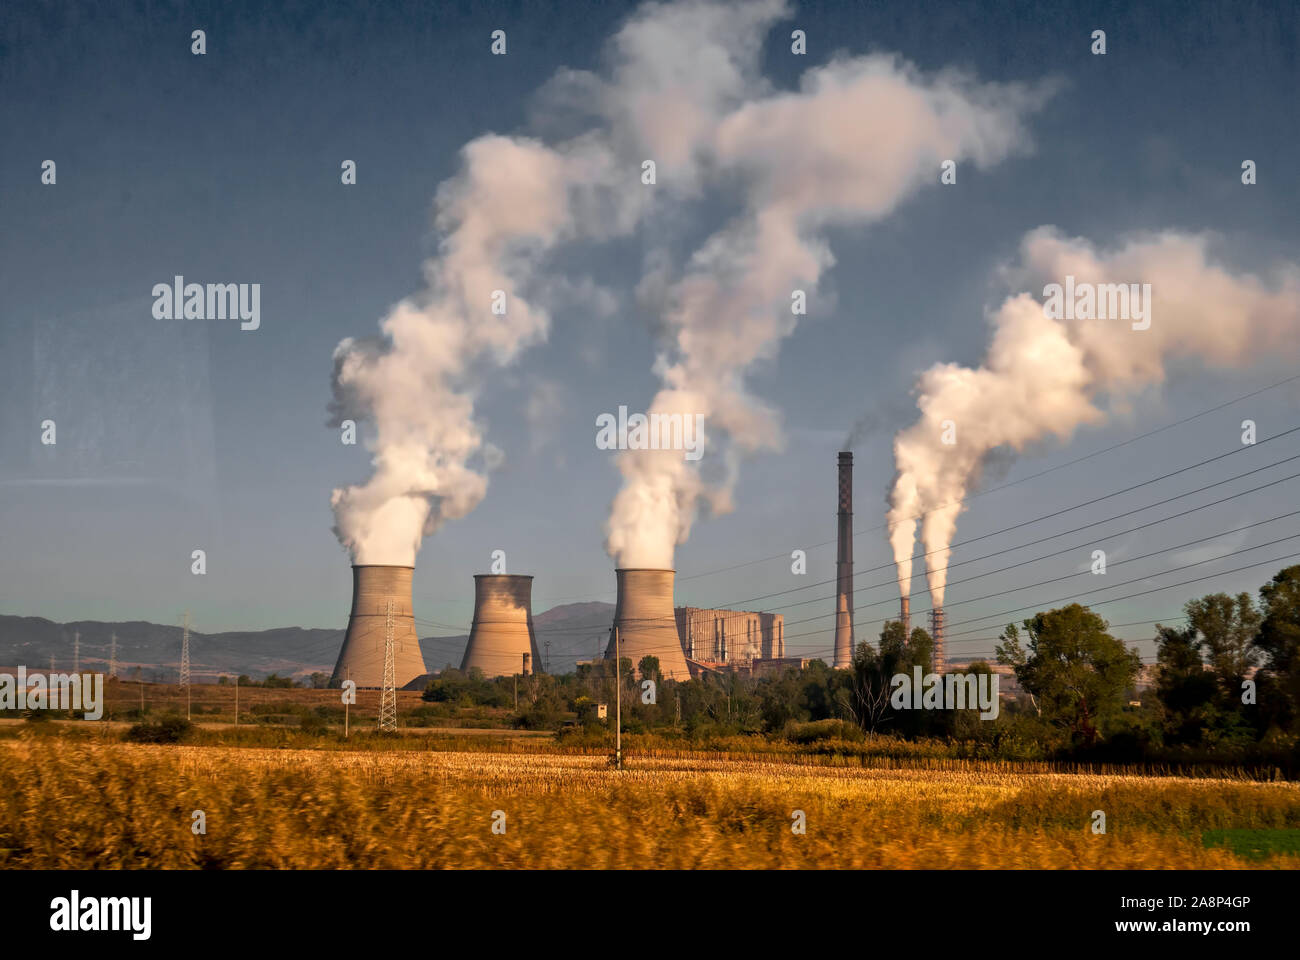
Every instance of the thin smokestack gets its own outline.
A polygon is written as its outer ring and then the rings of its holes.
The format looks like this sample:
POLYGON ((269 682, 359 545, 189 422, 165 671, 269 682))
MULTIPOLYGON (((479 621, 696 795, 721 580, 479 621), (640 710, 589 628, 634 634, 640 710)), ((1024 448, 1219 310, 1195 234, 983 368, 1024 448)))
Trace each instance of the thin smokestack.
POLYGON ((844 450, 838 454, 838 477, 839 491, 836 617, 834 668, 847 668, 851 665, 854 641, 852 493, 853 477, 853 454, 844 450))
POLYGON ((931 612, 931 631, 933 642, 933 668, 935 673, 944 673, 946 669, 946 658, 944 636, 944 611, 942 607, 936 607, 931 612))
POLYGON ((910 598, 903 596, 900 601, 900 621, 903 627, 904 643, 906 643, 910 637, 911 628, 910 625, 910 598))

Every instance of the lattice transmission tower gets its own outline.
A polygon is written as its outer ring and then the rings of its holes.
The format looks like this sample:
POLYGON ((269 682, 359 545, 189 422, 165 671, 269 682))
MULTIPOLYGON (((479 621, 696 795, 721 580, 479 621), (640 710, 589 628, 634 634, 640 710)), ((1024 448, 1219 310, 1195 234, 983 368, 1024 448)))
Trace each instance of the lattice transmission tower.
POLYGON ((186 611, 184 617, 179 685, 184 688, 189 686, 191 681, 190 666, 190 614, 186 611))
POLYGON ((396 731, 396 704, 394 637, 395 618, 394 613, 394 600, 388 599, 387 606, 384 671, 379 720, 379 730, 384 731, 396 731))

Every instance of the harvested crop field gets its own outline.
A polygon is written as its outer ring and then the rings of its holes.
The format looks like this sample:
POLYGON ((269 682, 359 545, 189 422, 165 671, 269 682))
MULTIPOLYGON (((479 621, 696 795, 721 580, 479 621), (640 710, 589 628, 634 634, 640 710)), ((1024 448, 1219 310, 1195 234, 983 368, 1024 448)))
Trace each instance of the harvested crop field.
POLYGON ((1297 856, 1246 857, 1202 842, 1203 831, 1300 829, 1300 784, 1227 780, 1073 774, 808 766, 785 761, 632 758, 629 770, 612 771, 603 757, 459 752, 353 752, 66 742, 45 738, 0 742, 0 866, 11 868, 934 868, 1271 868, 1300 866, 1297 856), (1106 834, 1094 834, 1095 810, 1105 813, 1106 834), (194 811, 202 811, 206 833, 193 833, 194 811), (801 810, 807 832, 793 832, 801 810))

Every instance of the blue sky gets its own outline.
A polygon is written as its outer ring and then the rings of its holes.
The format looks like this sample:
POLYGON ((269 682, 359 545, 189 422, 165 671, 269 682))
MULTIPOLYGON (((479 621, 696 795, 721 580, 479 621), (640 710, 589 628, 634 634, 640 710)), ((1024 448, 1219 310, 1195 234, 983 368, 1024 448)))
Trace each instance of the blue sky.
MULTIPOLYGON (((69 619, 176 621, 187 608, 201 630, 344 625, 350 600, 349 559, 331 532, 330 490, 367 477, 367 455, 326 426, 332 350, 343 337, 371 335, 391 305, 420 288, 420 263, 436 249, 431 207, 437 185, 457 171, 460 146, 485 132, 528 133, 533 93, 560 67, 592 69, 632 4, 296 4, 271 13, 262 5, 13 5, 0 11, 0 369, 0 612, 69 619), (244 334, 233 321, 154 321, 150 288, 178 274, 200 282, 261 282, 262 329, 244 334), (489 56, 489 33, 508 30, 509 56, 489 56), (39 422, 53 416, 59 444, 41 446, 39 422), (339 185, 341 160, 357 161, 358 185, 339 185), (207 550, 208 575, 190 575, 190 551, 207 550), (189 34, 206 29, 208 54, 191 56, 189 34), (39 182, 44 159, 58 162, 56 186, 39 182)), ((916 417, 911 387, 917 372, 938 361, 978 363, 988 336, 984 311, 1008 292, 996 279, 1027 231, 1047 223, 1105 245, 1141 229, 1214 230, 1222 260, 1245 272, 1300 260, 1296 17, 1285 5, 1094 5, 1072 12, 1034 4, 985 4, 977 11, 927 3, 807 5, 769 32, 763 73, 780 90, 836 53, 895 52, 928 72, 956 66, 987 82, 1059 82, 1059 92, 1027 122, 1035 148, 984 171, 964 168, 957 187, 919 191, 882 222, 827 233, 836 259, 807 318, 747 383, 784 417, 786 448, 745 462, 730 515, 702 518, 677 554, 679 604, 721 606, 832 578, 835 517, 835 453, 860 417, 872 425, 856 446, 856 528, 880 525, 893 472, 890 437, 916 417), (809 548, 808 577, 792 577, 788 558, 695 575, 809 548), (789 30, 808 31, 808 57, 789 56, 789 30), (1089 32, 1107 30, 1107 56, 1089 54, 1089 32), (1240 185, 1241 159, 1258 162, 1259 184, 1240 185)), ((503 548, 512 573, 535 573, 534 605, 613 597, 613 565, 602 546, 604 521, 620 480, 608 453, 594 447, 595 416, 624 404, 642 410, 656 392, 654 329, 630 304, 644 246, 636 237, 583 253, 583 268, 625 300, 608 316, 578 306, 554 315, 550 337, 492 380, 478 403, 488 439, 507 455, 477 510, 425 541, 416 567, 416 614, 431 623, 468 625, 476 574, 503 548), (542 422, 523 414, 537 393, 553 399, 542 422)), ((975 500, 958 525, 958 543, 1231 450, 1247 416, 1265 437, 1300 424, 1300 389, 1293 383, 1131 446, 975 500)), ((1291 376, 1295 366, 1280 359, 1226 375, 1183 362, 1124 415, 1016 459, 1001 483, 1040 471, 1291 376)), ((953 554, 954 562, 1201 486, 1300 451, 1290 436, 1167 482, 953 554)), ((1106 545, 1112 561, 1206 536, 1294 509, 1294 481, 1106 545)), ((1084 569, 1086 550, 962 586, 954 569, 948 623, 1097 587, 1090 579, 957 606, 972 597, 1084 569)), ((1200 592, 1258 588, 1278 564, 1097 608, 1115 624, 1168 616, 1200 592)), ((858 637, 873 637, 896 598, 885 569, 857 580, 859 615, 858 637)), ((1300 551, 1295 541, 1105 594, 1100 599, 1300 551)), ((831 618, 787 627, 789 651, 826 654, 831 618)), ((777 604, 827 595, 812 589, 755 605, 801 619, 829 611, 830 601, 783 609, 777 604)), ((1300 531, 1294 519, 1219 542, 1224 552, 1300 531)), ((881 531, 857 537, 858 569, 889 562, 881 531)), ((1201 558, 1165 555, 1115 570, 1111 583, 1201 558)), ((988 652, 995 628, 949 653, 988 652)), ((1133 641, 1152 632, 1141 626, 1117 631, 1133 641)))

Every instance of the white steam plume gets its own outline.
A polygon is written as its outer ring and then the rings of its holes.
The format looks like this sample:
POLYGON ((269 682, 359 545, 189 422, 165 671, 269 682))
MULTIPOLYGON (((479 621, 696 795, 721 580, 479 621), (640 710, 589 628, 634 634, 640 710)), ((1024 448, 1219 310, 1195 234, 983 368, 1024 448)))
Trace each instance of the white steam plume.
POLYGON ((746 453, 782 447, 777 413, 747 392, 743 378, 756 363, 771 360, 798 320, 791 312, 791 292, 800 288, 810 295, 834 259, 820 232, 832 224, 867 224, 885 217, 924 183, 938 183, 943 160, 970 161, 982 169, 1027 146, 1022 118, 1041 104, 1050 91, 979 83, 953 72, 927 77, 894 56, 871 56, 837 61, 805 73, 799 92, 760 95, 703 121, 699 112, 691 114, 692 131, 704 141, 702 175, 741 188, 741 209, 693 254, 681 278, 666 290, 664 318, 671 340, 655 365, 663 385, 647 412, 703 414, 710 442, 704 459, 718 465, 708 480, 680 452, 639 450, 622 453, 617 463, 624 479, 607 524, 607 549, 621 567, 672 567, 675 545, 687 539, 701 498, 717 513, 729 509, 740 460, 746 453))
POLYGON ((751 68, 762 39, 756 28, 785 10, 780 0, 744 4, 650 4, 638 10, 611 40, 607 53, 609 80, 584 71, 560 70, 539 93, 535 120, 540 127, 580 127, 577 133, 553 148, 537 139, 486 135, 463 147, 461 172, 438 190, 436 225, 443 237, 437 256, 424 265, 426 289, 394 306, 380 324, 381 338, 342 341, 336 351, 330 423, 366 418, 374 423, 372 475, 365 483, 334 490, 335 531, 357 563, 412 564, 422 538, 475 508, 486 493, 486 472, 502 455, 486 442, 474 418, 474 400, 487 368, 512 363, 523 349, 547 336, 549 317, 541 302, 524 298, 542 257, 564 242, 627 234, 644 218, 652 192, 639 183, 641 160, 653 156, 668 184, 662 193, 680 198, 697 190, 697 155, 702 139, 713 134, 713 119, 757 84, 751 68), (489 310, 493 290, 505 291, 508 298, 504 316, 489 310))
POLYGON ((478 457, 489 467, 494 454, 473 418, 479 363, 509 364, 522 349, 546 335, 549 317, 517 292, 529 279, 535 257, 573 229, 569 198, 570 160, 536 141, 486 135, 463 148, 463 171, 438 190, 436 225, 444 234, 438 257, 425 263, 426 290, 395 305, 379 325, 385 341, 345 339, 335 351, 333 422, 367 415, 375 425, 373 473, 366 483, 334 490, 335 531, 358 563, 412 564, 422 537, 475 508, 486 492, 486 476, 473 466, 478 457), (505 314, 491 312, 494 290, 507 292, 505 314))
POLYGON ((1015 289, 1037 290, 1070 277, 1078 284, 1150 284, 1149 329, 1135 331, 1128 319, 1050 319, 1043 305, 1026 292, 1007 298, 991 316, 992 338, 983 362, 974 369, 950 363, 937 364, 921 374, 917 386, 920 420, 897 435, 894 444, 897 473, 888 516, 901 593, 908 596, 918 515, 932 606, 943 605, 950 545, 963 500, 990 452, 1002 447, 1018 451, 1048 435, 1067 441, 1078 426, 1106 421, 1102 398, 1114 402, 1163 380, 1168 361, 1189 356, 1212 368, 1244 368, 1272 355, 1296 355, 1300 315, 1300 270, 1289 264, 1267 281, 1250 274, 1234 274, 1210 260, 1207 236, 1167 232, 1135 238, 1110 251, 1099 251, 1086 240, 1067 238, 1051 227, 1039 227, 1022 238, 1020 264, 1006 272, 1015 289), (945 420, 955 424, 955 444, 943 443, 945 420))

